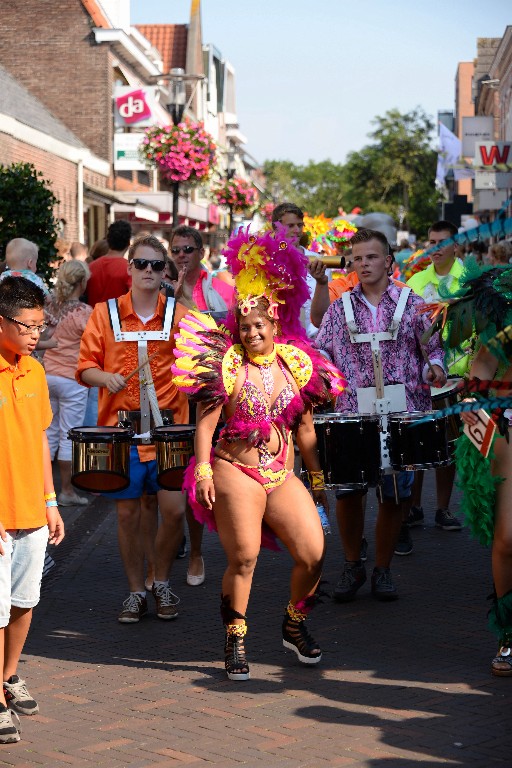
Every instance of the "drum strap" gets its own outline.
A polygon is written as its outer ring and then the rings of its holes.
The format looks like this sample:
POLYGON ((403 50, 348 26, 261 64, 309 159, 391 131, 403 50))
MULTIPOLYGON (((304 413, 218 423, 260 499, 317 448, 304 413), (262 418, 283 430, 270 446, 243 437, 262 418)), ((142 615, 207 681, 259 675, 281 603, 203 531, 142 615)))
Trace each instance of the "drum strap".
MULTIPOLYGON (((118 307, 115 298, 107 301, 115 342, 121 342, 136 341, 138 348, 138 362, 141 366, 148 358, 147 341, 168 341, 173 323, 175 311, 175 299, 169 296, 166 303, 162 331, 138 331, 132 332, 122 331, 118 307)), ((163 422, 159 407, 149 362, 146 362, 139 377, 140 391, 141 433, 149 436, 140 440, 144 444, 150 444, 151 413, 155 426, 162 426, 163 422)))

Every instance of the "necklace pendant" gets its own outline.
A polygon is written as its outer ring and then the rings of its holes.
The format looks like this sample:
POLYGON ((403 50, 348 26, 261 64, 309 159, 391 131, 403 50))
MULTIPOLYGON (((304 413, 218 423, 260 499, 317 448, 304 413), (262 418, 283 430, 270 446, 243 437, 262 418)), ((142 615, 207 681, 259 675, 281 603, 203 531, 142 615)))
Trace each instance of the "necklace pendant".
POLYGON ((270 399, 274 389, 274 379, 272 374, 270 365, 263 365, 259 368, 263 384, 264 391, 270 399))

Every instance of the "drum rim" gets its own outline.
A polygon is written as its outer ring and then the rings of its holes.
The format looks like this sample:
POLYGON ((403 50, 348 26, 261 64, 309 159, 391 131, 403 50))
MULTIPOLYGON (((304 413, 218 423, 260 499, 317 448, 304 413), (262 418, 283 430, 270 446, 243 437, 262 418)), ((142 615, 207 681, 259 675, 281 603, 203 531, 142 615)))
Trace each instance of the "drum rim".
POLYGON ((151 439, 155 440, 155 442, 168 442, 163 438, 167 436, 176 438, 182 435, 188 437, 195 435, 196 429, 196 425, 194 424, 187 425, 179 424, 173 424, 171 425, 164 425, 153 427, 150 433, 151 439))
POLYGON ((364 413, 360 414, 356 413, 347 413, 331 412, 333 413, 313 414, 313 422, 316 423, 325 423, 323 422, 332 423, 336 422, 365 421, 372 422, 381 420, 381 416, 377 414, 364 413), (333 418, 327 418, 329 417, 335 417, 333 418))
MULTIPOLYGON (((414 421, 417 419, 409 417, 416 417, 420 418, 428 416, 432 416, 438 412, 434 410, 430 410, 428 411, 415 411, 393 412, 387 414, 388 422, 409 421, 414 421)), ((439 421, 443 419, 435 418, 431 419, 431 421, 439 421)))
POLYGON ((103 495, 105 493, 118 493, 127 489, 131 482, 129 477, 127 478, 125 474, 122 474, 118 471, 99 469, 89 470, 83 470, 73 473, 71 480, 72 485, 80 490, 91 493, 99 493, 103 495), (124 484, 114 490, 106 491, 107 490, 98 491, 94 491, 82 485, 75 482, 75 478, 79 478, 84 475, 91 475, 89 474, 114 475, 124 479, 124 484))
POLYGON ((68 438, 76 442, 90 443, 97 442, 109 443, 120 442, 130 442, 134 434, 133 428, 123 427, 117 426, 101 426, 96 427, 90 426, 84 426, 75 428, 71 428, 68 432, 68 438), (82 439, 86 437, 94 437, 99 439, 91 440, 82 439), (74 436, 76 438, 83 438, 73 440, 74 436), (111 430, 110 432, 105 430, 111 430))

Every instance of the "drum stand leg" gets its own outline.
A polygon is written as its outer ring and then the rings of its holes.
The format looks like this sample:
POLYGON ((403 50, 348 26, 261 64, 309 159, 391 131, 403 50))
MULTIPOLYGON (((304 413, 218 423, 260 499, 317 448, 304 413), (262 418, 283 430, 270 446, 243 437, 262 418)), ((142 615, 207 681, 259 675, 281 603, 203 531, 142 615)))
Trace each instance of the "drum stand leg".
MULTIPOLYGON (((397 473, 393 472, 392 476, 393 480, 393 484, 395 500, 395 504, 399 505, 400 501, 397 480, 397 473)), ((378 500, 382 504, 384 499, 382 491, 382 484, 379 484, 377 488, 378 500)))

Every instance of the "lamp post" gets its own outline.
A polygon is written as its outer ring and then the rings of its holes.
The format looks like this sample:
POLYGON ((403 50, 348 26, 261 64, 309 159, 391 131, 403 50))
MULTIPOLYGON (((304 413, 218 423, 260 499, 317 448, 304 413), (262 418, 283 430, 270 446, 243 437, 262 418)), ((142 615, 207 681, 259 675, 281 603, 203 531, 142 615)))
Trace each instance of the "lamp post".
MULTIPOLYGON (((171 83, 171 101, 168 106, 174 126, 178 125, 182 120, 185 108, 186 98, 186 92, 184 79, 185 71, 181 68, 174 68, 170 70, 169 79, 171 83)), ((178 217, 179 199, 179 181, 174 181, 172 185, 172 194, 173 198, 172 211, 172 224, 174 230, 179 223, 178 217)))
MULTIPOLYGON (((226 175, 228 181, 232 179, 235 173, 236 169, 236 165, 235 161, 236 155, 236 151, 232 148, 230 148, 227 154, 227 162, 226 175)), ((228 207, 228 234, 230 237, 232 228, 233 210, 233 205, 231 202, 228 207)))

